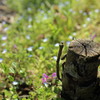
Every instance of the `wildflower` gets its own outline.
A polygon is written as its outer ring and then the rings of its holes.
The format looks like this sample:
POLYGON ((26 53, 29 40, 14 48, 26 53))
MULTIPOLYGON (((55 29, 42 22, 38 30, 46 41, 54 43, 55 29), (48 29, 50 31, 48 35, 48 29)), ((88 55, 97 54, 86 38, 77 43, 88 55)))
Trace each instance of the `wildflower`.
POLYGON ((59 5, 59 8, 61 8, 65 6, 64 3, 59 3, 58 7, 59 5))
POLYGON ((47 79, 46 78, 42 78, 42 84, 46 83, 47 81, 47 79))
POLYGON ((84 29, 87 25, 88 24, 83 24, 84 29))
POLYGON ((76 33, 74 31, 73 36, 76 36, 76 33))
POLYGON ((99 13, 99 9, 95 9, 95 12, 98 13, 99 13))
POLYGON ((26 35, 26 39, 30 39, 30 35, 26 35))
POLYGON ((83 13, 83 10, 80 10, 79 13, 83 13))
POLYGON ((7 43, 2 43, 1 46, 5 46, 6 44, 7 43))
POLYGON ((70 45, 70 41, 68 41, 66 43, 68 47, 70 45))
POLYGON ((69 12, 73 12, 73 9, 69 9, 69 12))
POLYGON ((45 87, 48 87, 48 84, 46 83, 44 83, 45 87))
POLYGON ((5 54, 7 51, 5 48, 2 52, 2 54, 5 54))
POLYGON ((2 30, 5 32, 10 28, 7 27, 2 30))
POLYGON ((17 45, 15 43, 13 46, 14 49, 17 49, 17 45))
POLYGON ((38 11, 42 14, 44 14, 44 10, 40 10, 38 11))
POLYGON ((43 74, 43 78, 48 78, 48 74, 47 76, 44 72, 43 74))
POLYGON ((65 4, 68 5, 71 3, 68 1, 66 1, 65 4))
POLYGON ((48 38, 44 38, 43 41, 43 42, 47 42, 48 40, 48 38))
POLYGON ((43 20, 49 19, 48 18, 48 16, 46 15, 44 15, 43 20))
POLYGON ((27 11, 31 11, 32 10, 29 6, 27 9, 27 11))
POLYGON ((95 34, 91 37, 92 41, 95 37, 96 39, 96 34, 95 34))
POLYGON ((57 76, 55 71, 53 74, 52 72, 52 77, 55 78, 57 76))
POLYGON ((72 39, 73 39, 73 37, 71 35, 67 38, 72 39))
POLYGON ((45 47, 39 47, 39 49, 43 49, 45 47))
POLYGON ((55 46, 58 47, 59 45, 59 43, 56 43, 55 46))
POLYGON ((33 50, 33 46, 31 46, 27 48, 28 51, 32 51, 33 50))
POLYGON ((29 28, 30 28, 33 26, 31 25, 26 26, 29 28))
POLYGON ((12 84, 14 85, 18 85, 18 82, 17 81, 13 81, 12 84))
POLYGON ((32 21, 32 17, 28 17, 28 21, 31 22, 32 21))
POLYGON ((0 57, 0 64, 3 60, 2 57, 1 59, 0 57))
POLYGON ((45 74, 43 74, 42 79, 42 84, 44 84, 47 88, 48 86, 48 85, 52 84, 53 80, 55 79, 57 75, 56 76, 56 72, 53 72, 55 73, 51 73, 53 74, 49 76, 45 74))
POLYGON ((7 40, 7 36, 2 36, 1 40, 7 40))
POLYGON ((53 56, 53 59, 56 60, 57 60, 57 56, 53 56))
POLYGON ((89 17, 85 20, 90 21, 92 19, 89 17))
POLYGON ((20 16, 18 19, 18 21, 22 19, 23 19, 24 16, 20 16))
POLYGON ((2 25, 5 25, 6 23, 6 21, 2 21, 2 25))
POLYGON ((27 57, 32 57, 34 55, 30 55, 27 57))
POLYGON ((47 79, 50 77, 44 73, 43 74, 42 78, 42 82, 43 84, 47 83, 47 79))

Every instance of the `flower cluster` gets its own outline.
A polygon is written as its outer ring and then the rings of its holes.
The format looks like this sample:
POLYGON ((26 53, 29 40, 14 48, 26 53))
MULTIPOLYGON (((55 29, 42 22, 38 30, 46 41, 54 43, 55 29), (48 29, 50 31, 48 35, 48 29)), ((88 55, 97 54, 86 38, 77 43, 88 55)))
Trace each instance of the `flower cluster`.
POLYGON ((52 83, 53 80, 56 79, 57 76, 55 71, 54 73, 51 74, 53 75, 48 76, 47 74, 43 73, 42 78, 42 84, 46 85, 50 83, 52 83))

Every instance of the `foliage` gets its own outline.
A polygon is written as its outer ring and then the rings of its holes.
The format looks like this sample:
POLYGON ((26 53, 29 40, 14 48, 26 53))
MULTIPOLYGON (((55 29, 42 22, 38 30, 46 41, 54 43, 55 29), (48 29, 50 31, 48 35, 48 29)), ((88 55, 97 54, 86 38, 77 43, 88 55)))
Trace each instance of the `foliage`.
POLYGON ((0 91, 1 94, 4 95, 5 100, 61 100, 59 97, 61 89, 61 82, 59 82, 56 78, 52 79, 49 79, 47 83, 42 83, 43 73, 47 74, 50 78, 52 74, 52 73, 56 72, 55 65, 57 57, 57 54, 59 46, 59 42, 64 41, 65 46, 64 51, 66 54, 66 50, 70 42, 73 38, 84 38, 93 39, 96 41, 100 41, 100 28, 99 30, 100 24, 100 18, 99 20, 100 12, 100 4, 98 0, 58 0, 7 0, 7 4, 8 4, 10 8, 16 11, 16 15, 15 22, 11 25, 5 24, 4 32, 5 30, 7 34, 0 34, 0 43, 1 47, 0 52, 1 50, 0 57, 0 70, 2 74, 0 78, 1 83, 0 84, 0 89, 3 91, 0 91))

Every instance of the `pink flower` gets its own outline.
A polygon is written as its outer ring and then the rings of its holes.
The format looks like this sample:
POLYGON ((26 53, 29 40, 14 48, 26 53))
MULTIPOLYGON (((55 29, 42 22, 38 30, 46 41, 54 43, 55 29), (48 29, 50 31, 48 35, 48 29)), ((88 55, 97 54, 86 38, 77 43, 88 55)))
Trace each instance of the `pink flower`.
POLYGON ((47 82, 47 79, 46 78, 42 78, 42 82, 43 84, 47 82))
POLYGON ((43 76, 43 78, 48 78, 49 76, 44 73, 43 76))
POLYGON ((44 73, 43 72, 42 78, 42 82, 43 84, 48 82, 47 81, 47 80, 49 76, 44 73))
POLYGON ((55 71, 53 74, 52 72, 52 77, 55 78, 57 76, 55 71))
POLYGON ((54 73, 51 74, 53 75, 48 76, 47 74, 43 73, 42 78, 42 84, 47 84, 53 81, 53 78, 54 80, 57 76, 55 71, 54 73))
POLYGON ((96 38, 96 34, 95 34, 91 37, 92 39, 92 40, 96 38))

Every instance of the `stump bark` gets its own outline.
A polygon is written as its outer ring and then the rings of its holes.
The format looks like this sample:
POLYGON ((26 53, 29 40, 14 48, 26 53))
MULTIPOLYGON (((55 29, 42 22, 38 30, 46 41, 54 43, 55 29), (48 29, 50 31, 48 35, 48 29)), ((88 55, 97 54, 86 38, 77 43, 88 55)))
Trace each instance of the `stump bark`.
POLYGON ((100 100, 100 89, 99 78, 97 76, 98 71, 98 67, 100 64, 100 44, 98 43, 96 43, 91 40, 82 40, 78 39, 80 40, 73 40, 70 44, 68 50, 67 55, 64 56, 63 59, 66 58, 66 60, 64 64, 63 63, 62 80, 62 88, 61 97, 65 99, 63 100, 100 100))

